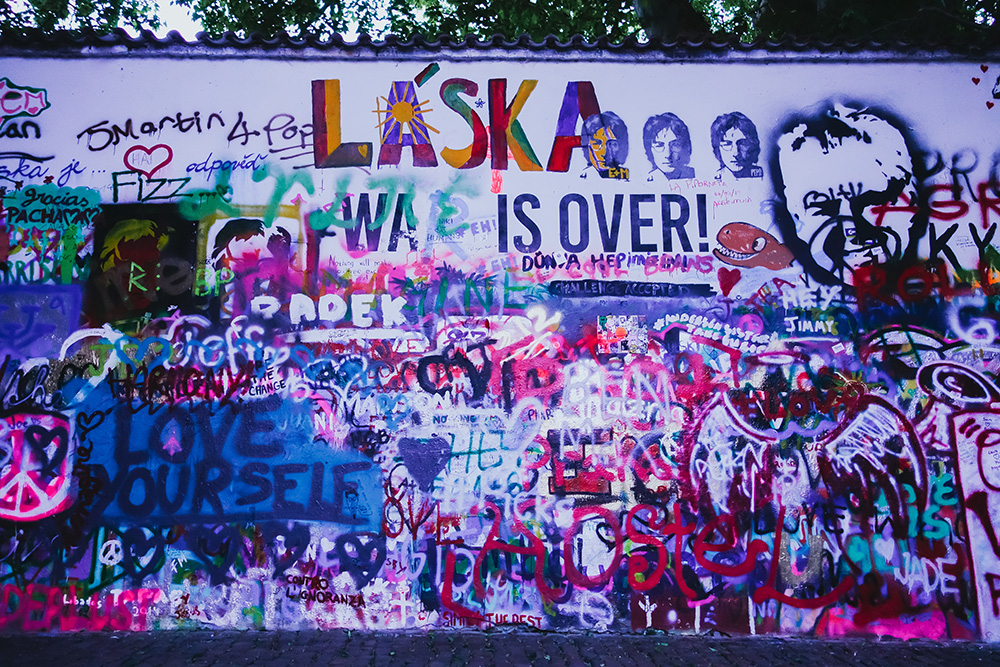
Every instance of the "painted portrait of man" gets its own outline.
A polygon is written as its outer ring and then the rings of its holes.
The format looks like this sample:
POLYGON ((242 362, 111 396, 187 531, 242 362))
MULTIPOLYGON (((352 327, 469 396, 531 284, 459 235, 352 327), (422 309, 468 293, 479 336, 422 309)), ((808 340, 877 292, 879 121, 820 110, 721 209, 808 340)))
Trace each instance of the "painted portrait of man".
POLYGON ((224 310, 231 314, 244 313, 253 297, 267 294, 285 301, 300 277, 294 266, 296 262, 291 233, 283 226, 276 224, 268 228, 262 220, 249 218, 234 218, 219 224, 221 228, 215 233, 211 258, 215 275, 226 278, 230 281, 224 288, 228 297, 225 301, 224 310))
POLYGON ((102 212, 95 224, 94 248, 95 252, 85 290, 84 304, 89 323, 94 326, 109 322, 130 326, 153 317, 160 317, 176 307, 183 312, 199 312, 199 302, 193 293, 195 238, 194 223, 184 218, 174 204, 117 204, 102 206, 102 212))
POLYGON ((731 177, 738 179, 759 178, 763 177, 763 170, 757 163, 760 152, 760 144, 756 127, 748 117, 738 111, 717 116, 710 129, 711 142, 714 154, 719 163, 719 169, 715 178, 726 180, 731 177))
POLYGON ((898 262, 915 251, 916 243, 926 227, 926 216, 890 216, 878 223, 878 207, 894 203, 904 194, 910 202, 918 201, 912 153, 900 124, 884 112, 863 107, 849 107, 837 105, 825 108, 814 114, 792 118, 777 141, 777 154, 771 165, 775 191, 784 207, 777 210, 778 222, 786 244, 811 276, 821 283, 851 285, 858 268, 898 262))
POLYGON ((643 131, 643 141, 646 155, 652 167, 646 181, 653 182, 668 180, 691 178, 695 177, 695 170, 689 166, 692 150, 690 135, 687 125, 672 113, 665 113, 648 118, 643 131))
POLYGON ((584 179, 594 170, 601 178, 628 178, 621 173, 628 155, 628 133, 626 124, 614 112, 603 112, 589 117, 584 121, 581 133, 581 142, 589 164, 581 175, 584 179))

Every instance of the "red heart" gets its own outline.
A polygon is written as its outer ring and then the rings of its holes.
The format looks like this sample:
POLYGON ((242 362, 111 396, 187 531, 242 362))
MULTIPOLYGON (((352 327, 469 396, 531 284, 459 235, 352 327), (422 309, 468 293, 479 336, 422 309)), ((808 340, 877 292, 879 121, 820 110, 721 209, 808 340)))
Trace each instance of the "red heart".
POLYGON ((980 68, 983 73, 987 72, 989 68, 989 66, 987 65, 980 65, 980 68))
POLYGON ((976 77, 972 77, 972 80, 975 85, 979 85, 980 81, 980 78, 976 77))
POLYGON ((992 109, 994 107, 994 103, 991 101, 987 101, 986 104, 988 108, 988 109, 992 109))
POLYGON ((723 296, 727 297, 733 288, 739 281, 742 275, 740 269, 730 269, 723 267, 718 270, 718 277, 720 286, 723 296))
POLYGON ((130 170, 142 173, 147 179, 151 179, 154 174, 169 163, 173 156, 172 149, 167 144, 159 144, 150 148, 140 145, 133 146, 124 154, 123 161, 125 166, 130 170))

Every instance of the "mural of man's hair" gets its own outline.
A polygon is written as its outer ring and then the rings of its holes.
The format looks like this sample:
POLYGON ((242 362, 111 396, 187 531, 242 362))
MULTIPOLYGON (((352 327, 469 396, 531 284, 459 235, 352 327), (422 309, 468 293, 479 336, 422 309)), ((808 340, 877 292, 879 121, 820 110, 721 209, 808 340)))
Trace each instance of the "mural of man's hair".
POLYGON ((652 144, 657 135, 666 130, 671 130, 677 138, 684 145, 683 160, 679 166, 687 165, 691 155, 691 143, 689 130, 685 123, 676 115, 668 112, 648 118, 643 128, 643 142, 646 155, 651 164, 655 167, 655 163, 652 151, 652 144))
POLYGON ((228 221, 218 233, 215 239, 215 244, 212 256, 213 260, 218 260, 221 255, 232 241, 236 239, 241 239, 245 240, 257 236, 264 236, 264 226, 263 221, 255 219, 241 218, 237 218, 228 221))
POLYGON ((746 155, 749 164, 754 164, 758 161, 760 150, 760 144, 755 124, 744 114, 736 111, 718 116, 712 124, 710 130, 710 136, 714 154, 721 166, 723 161, 720 152, 720 144, 725 134, 731 130, 736 129, 743 133, 752 146, 746 155))
POLYGON ((287 254, 291 244, 291 236, 288 231, 280 227, 274 227, 269 233, 262 220, 245 218, 238 218, 227 221, 216 237, 212 257, 213 261, 217 264, 228 246, 235 239, 247 240, 256 236, 267 239, 267 247, 273 255, 279 254, 279 250, 287 254))
POLYGON ((105 237, 100 257, 101 271, 107 271, 113 268, 117 262, 122 260, 121 251, 121 244, 148 236, 156 239, 157 250, 162 250, 166 245, 169 239, 168 235, 160 233, 158 226, 154 221, 142 219, 127 219, 117 222, 105 237))
POLYGON ((581 133, 582 146, 586 149, 595 133, 602 128, 607 128, 614 135, 617 147, 612 151, 610 144, 606 164, 615 167, 623 165, 627 159, 628 149, 628 133, 626 124, 614 112, 603 112, 599 114, 593 114, 584 121, 581 133))

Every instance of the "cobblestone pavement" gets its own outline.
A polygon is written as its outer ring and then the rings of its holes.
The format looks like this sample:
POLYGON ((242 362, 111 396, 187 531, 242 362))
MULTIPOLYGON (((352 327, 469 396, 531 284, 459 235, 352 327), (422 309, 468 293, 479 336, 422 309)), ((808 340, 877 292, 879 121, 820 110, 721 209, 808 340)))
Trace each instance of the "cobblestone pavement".
POLYGON ((293 632, 185 631, 142 633, 71 633, 44 635, 0 635, 0 667, 68 667, 106 665, 129 667, 240 665, 287 667, 298 665, 348 665, 352 667, 424 665, 436 667, 543 665, 547 667, 613 667, 630 665, 723 666, 728 667, 794 665, 822 666, 841 665, 921 667, 925 665, 1000 665, 1000 644, 854 639, 827 641, 762 637, 728 638, 664 635, 547 634, 514 631, 493 632, 358 633, 338 630, 293 632))

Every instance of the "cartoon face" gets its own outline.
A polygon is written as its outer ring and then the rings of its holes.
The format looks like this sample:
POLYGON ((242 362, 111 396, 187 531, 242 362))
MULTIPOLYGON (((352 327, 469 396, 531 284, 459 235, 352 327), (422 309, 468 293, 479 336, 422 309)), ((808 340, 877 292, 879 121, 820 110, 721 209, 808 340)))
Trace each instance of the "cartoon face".
POLYGON ((656 168, 665 173, 669 173, 680 167, 685 165, 687 161, 686 148, 683 141, 679 140, 671 128, 667 128, 657 134, 651 144, 651 150, 656 168))
POLYGON ((603 171, 608 169, 607 162, 610 155, 614 155, 617 150, 617 143, 616 136, 610 128, 600 127, 592 136, 589 145, 589 161, 598 170, 603 171))
POLYGON ((761 267, 777 270, 787 268, 793 262, 793 254, 771 234, 755 226, 741 222, 733 222, 724 226, 716 237, 720 247, 714 250, 715 257, 728 264, 749 267, 761 267))
POLYGON ((742 170, 750 163, 749 154, 752 144, 743 131, 737 128, 732 128, 725 133, 719 143, 719 152, 724 166, 734 173, 742 170))

